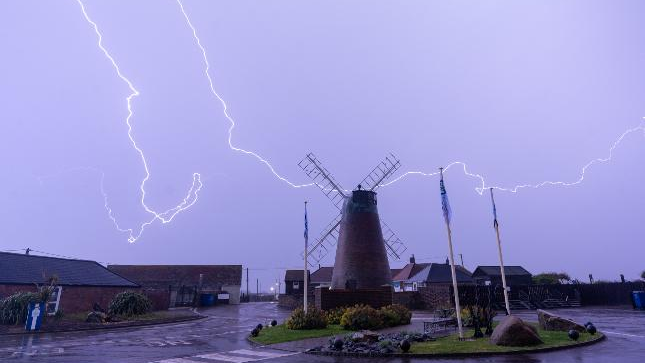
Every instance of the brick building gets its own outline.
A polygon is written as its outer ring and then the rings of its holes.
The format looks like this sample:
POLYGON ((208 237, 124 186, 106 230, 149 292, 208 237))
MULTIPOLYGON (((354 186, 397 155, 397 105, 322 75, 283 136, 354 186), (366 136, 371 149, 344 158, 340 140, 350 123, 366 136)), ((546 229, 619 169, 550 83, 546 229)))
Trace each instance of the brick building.
POLYGON ((116 294, 125 291, 140 291, 139 285, 111 271, 94 261, 50 257, 31 255, 0 252, 0 299, 20 291, 28 291, 37 292, 37 286, 48 285, 53 278, 56 282, 56 286, 53 296, 47 304, 47 312, 52 314, 59 310, 67 313, 90 312, 95 302, 105 309, 116 294))
POLYGON ((242 265, 109 265, 108 269, 141 285, 145 294, 149 296, 155 308, 162 309, 179 306, 193 306, 199 300, 199 294, 214 294, 218 299, 218 303, 240 304, 242 265))

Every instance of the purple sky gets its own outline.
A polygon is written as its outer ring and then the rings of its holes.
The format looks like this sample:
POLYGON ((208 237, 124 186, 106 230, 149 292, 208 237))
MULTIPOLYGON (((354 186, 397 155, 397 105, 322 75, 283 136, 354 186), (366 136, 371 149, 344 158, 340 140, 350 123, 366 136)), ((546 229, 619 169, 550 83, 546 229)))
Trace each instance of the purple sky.
MULTIPOLYGON (((232 144, 265 157, 282 176, 297 184, 310 182, 296 165, 308 151, 314 152, 345 188, 352 188, 391 150, 404 162, 401 171, 433 171, 456 160, 467 163, 470 172, 484 175, 488 186, 510 187, 546 181, 577 181, 581 167, 593 159, 607 157, 610 145, 626 130, 642 125, 645 94, 645 3, 636 1, 482 2, 375 1, 273 2, 183 0, 183 4, 205 48, 214 85, 236 123, 232 144)), ((187 195, 194 171, 201 173, 203 184, 197 203, 167 224, 152 223, 134 245, 109 220, 99 186, 102 170, 110 207, 122 228, 137 228, 151 217, 141 206, 139 185, 145 174, 141 160, 128 138, 126 125, 128 88, 98 46, 97 37, 75 0, 49 2, 11 1, 3 3, 0 18, 1 65, 0 70, 0 158, 4 171, 0 180, 0 250, 32 249, 120 264, 242 264, 251 268, 251 279, 260 278, 264 287, 283 275, 283 268, 301 266, 302 200, 310 200, 310 234, 315 237, 334 215, 334 208, 315 187, 296 189, 275 178, 268 168, 253 157, 228 148, 228 122, 218 101, 210 91, 201 53, 176 1, 84 1, 88 15, 95 21, 104 37, 103 44, 141 95, 133 99, 132 135, 145 154, 151 176, 146 185, 146 203, 158 212, 174 207, 187 195)), ((574 187, 550 186, 496 194, 506 263, 522 265, 534 273, 555 269, 585 280, 590 272, 598 279, 636 278, 644 268, 645 133, 627 134, 609 162, 589 167, 584 182, 574 187)), ((448 253, 436 178, 413 175, 379 191, 379 212, 419 260, 441 262, 448 253)), ((497 263, 489 196, 475 193, 480 181, 453 167, 445 176, 453 211, 454 244, 468 268, 497 263)))

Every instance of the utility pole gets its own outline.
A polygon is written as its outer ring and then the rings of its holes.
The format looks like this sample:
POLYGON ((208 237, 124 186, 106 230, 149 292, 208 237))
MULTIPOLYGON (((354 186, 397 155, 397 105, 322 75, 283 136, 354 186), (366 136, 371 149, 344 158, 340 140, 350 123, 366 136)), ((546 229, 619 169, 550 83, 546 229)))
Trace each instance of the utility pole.
POLYGON ((249 269, 247 266, 246 271, 246 290, 248 291, 246 291, 248 302, 250 302, 249 282, 249 269))
POLYGON ((259 295, 259 278, 257 278, 256 281, 256 301, 258 301, 259 295))
POLYGON ((304 276, 303 281, 304 279, 303 300, 303 309, 306 315, 308 306, 308 265, 307 257, 308 249, 308 231, 307 208, 307 201, 304 202, 305 214, 305 220, 304 243, 304 251, 303 255, 304 259, 304 276))

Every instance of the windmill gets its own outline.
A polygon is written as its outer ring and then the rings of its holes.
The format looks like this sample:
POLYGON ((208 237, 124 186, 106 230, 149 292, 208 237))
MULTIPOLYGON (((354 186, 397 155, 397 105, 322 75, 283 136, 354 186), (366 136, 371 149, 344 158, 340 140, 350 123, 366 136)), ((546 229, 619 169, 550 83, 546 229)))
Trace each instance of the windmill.
POLYGON ((332 289, 377 287, 389 283, 391 279, 387 255, 397 260, 407 248, 386 223, 379 218, 377 208, 376 189, 400 167, 401 163, 393 154, 389 155, 372 170, 351 193, 343 188, 315 156, 311 152, 298 164, 339 211, 338 215, 324 228, 321 234, 309 248, 307 252, 312 266, 318 263, 338 244, 332 282, 332 289))

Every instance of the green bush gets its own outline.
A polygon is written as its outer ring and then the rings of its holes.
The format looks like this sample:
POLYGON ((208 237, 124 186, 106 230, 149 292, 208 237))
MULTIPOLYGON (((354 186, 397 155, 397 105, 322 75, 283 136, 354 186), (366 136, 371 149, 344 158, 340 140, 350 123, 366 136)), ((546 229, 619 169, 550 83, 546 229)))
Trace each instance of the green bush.
POLYGON ((294 310, 289 318, 287 319, 286 324, 287 328, 293 330, 319 329, 323 329, 327 327, 327 320, 325 312, 314 307, 310 306, 307 310, 306 315, 302 308, 298 308, 294 310))
POLYGON ((19 325, 25 322, 27 315, 28 304, 31 302, 41 302, 41 294, 33 292, 18 292, 0 301, 0 323, 5 324, 12 324, 19 325))
POLYGON ((396 304, 385 306, 378 310, 381 317, 383 327, 384 326, 387 327, 410 324, 412 314, 406 307, 396 304))
POLYGON ((347 308, 341 319, 341 326, 345 329, 351 330, 372 329, 377 329, 383 327, 383 321, 379 313, 379 311, 369 306, 363 305, 355 305, 355 306, 347 308))
POLYGON ((347 308, 345 307, 340 307, 326 312, 327 322, 327 324, 332 325, 339 325, 343 314, 344 314, 347 308))
POLYGON ((147 296, 141 293, 126 291, 116 295, 114 299, 110 302, 108 310, 109 314, 128 316, 141 315, 150 312, 152 308, 152 304, 147 296))

